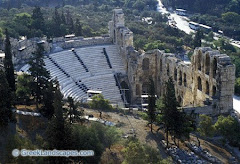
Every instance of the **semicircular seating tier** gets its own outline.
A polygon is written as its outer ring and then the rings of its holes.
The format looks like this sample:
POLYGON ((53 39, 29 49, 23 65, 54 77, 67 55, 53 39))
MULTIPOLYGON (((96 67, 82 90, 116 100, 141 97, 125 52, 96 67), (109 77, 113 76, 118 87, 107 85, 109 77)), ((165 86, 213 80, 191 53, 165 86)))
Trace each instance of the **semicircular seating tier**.
POLYGON ((112 103, 116 103, 122 102, 120 91, 116 83, 114 76, 115 73, 121 73, 126 74, 122 60, 117 49, 116 45, 102 45, 100 46, 89 46, 80 48, 76 48, 71 50, 66 50, 59 52, 51 54, 44 59, 46 67, 49 71, 52 79, 57 79, 59 82, 61 91, 65 98, 71 97, 78 101, 86 101, 87 97, 87 90, 98 90, 102 91, 104 98, 108 99, 112 103))

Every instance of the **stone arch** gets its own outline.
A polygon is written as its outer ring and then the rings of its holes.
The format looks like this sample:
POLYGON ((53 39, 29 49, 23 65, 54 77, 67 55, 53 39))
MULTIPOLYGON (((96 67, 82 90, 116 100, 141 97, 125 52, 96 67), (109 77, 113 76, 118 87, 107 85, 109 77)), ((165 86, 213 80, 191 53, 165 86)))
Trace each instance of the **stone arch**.
POLYGON ((123 41, 124 43, 123 38, 123 33, 121 33, 121 46, 123 46, 123 41))
POLYGON ((213 86, 212 92, 212 96, 216 96, 216 86, 213 86))
POLYGON ((198 70, 202 71, 201 70, 201 65, 202 57, 201 52, 199 52, 197 58, 197 66, 198 70))
POLYGON ((122 93, 125 94, 125 97, 128 103, 130 103, 131 98, 130 93, 129 87, 127 83, 124 81, 123 80, 120 84, 122 89, 123 89, 122 93))
POLYGON ((114 28, 114 39, 113 39, 115 43, 116 41, 116 30, 114 28))
POLYGON ((167 64, 167 76, 169 76, 169 64, 167 64))
POLYGON ((198 90, 202 91, 202 82, 200 77, 198 77, 198 90))
POLYGON ((181 96, 178 96, 177 100, 180 106, 182 104, 182 100, 181 96))
POLYGON ((142 70, 149 70, 149 59, 148 58, 144 58, 142 64, 142 70))
POLYGON ((184 73, 184 86, 187 87, 187 80, 186 73, 184 73))
POLYGON ((138 84, 136 84, 136 95, 139 96, 140 96, 140 85, 138 84))
POLYGON ((213 60, 213 64, 212 68, 213 72, 213 78, 217 77, 216 76, 217 70, 217 59, 215 57, 213 60))
POLYGON ((142 94, 147 94, 148 92, 148 83, 146 82, 145 81, 142 85, 142 94))
POLYGON ((206 82, 206 92, 205 93, 209 95, 209 84, 207 80, 206 82))
POLYGON ((177 69, 175 67, 174 72, 174 80, 177 81, 177 69))
POLYGON ((205 66, 205 74, 209 75, 210 69, 210 58, 209 54, 206 55, 205 66))
POLYGON ((182 71, 180 69, 179 74, 178 84, 181 85, 182 85, 182 71))
POLYGON ((162 71, 162 59, 160 59, 160 71, 162 71))

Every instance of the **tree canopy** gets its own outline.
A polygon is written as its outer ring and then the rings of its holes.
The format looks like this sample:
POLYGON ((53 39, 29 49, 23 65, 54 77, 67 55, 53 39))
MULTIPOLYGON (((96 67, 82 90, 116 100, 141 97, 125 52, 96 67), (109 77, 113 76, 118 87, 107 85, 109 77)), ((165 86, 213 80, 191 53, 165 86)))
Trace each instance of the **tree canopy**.
POLYGON ((3 71, 1 69, 0 71, 0 127, 8 125, 8 123, 12 120, 12 116, 11 105, 12 104, 11 99, 11 91, 8 84, 7 80, 3 71))
POLYGON ((12 54, 10 39, 9 34, 7 28, 5 31, 6 38, 5 41, 5 51, 4 49, 5 54, 4 65, 6 77, 10 88, 12 92, 16 92, 14 91, 16 90, 15 83, 14 68, 12 60, 13 55, 12 54))

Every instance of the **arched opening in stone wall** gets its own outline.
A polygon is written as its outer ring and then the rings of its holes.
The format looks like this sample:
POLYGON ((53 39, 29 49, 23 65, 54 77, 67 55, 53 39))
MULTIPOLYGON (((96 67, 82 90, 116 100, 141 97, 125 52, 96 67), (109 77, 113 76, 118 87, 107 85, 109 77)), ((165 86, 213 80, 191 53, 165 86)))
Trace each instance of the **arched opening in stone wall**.
POLYGON ((182 71, 180 69, 179 74, 178 84, 181 85, 182 85, 182 71))
POLYGON ((121 32, 121 45, 123 48, 123 41, 124 43, 123 38, 123 34, 121 32))
POLYGON ((167 64, 167 76, 169 76, 169 64, 167 64))
POLYGON ((184 73, 184 86, 187 87, 187 82, 186 73, 184 73))
POLYGON ((217 77, 216 76, 217 70, 217 59, 215 57, 213 60, 213 78, 217 77))
POLYGON ((136 84, 136 95, 139 96, 140 96, 140 85, 138 84, 136 84))
POLYGON ((177 100, 179 105, 181 106, 182 104, 182 100, 181 96, 178 96, 177 100))
POLYGON ((202 78, 198 77, 198 90, 202 91, 202 84, 201 79, 202 78))
POLYGON ((148 58, 144 58, 142 64, 142 70, 149 70, 149 59, 148 58))
POLYGON ((205 93, 209 95, 209 84, 207 80, 206 82, 206 92, 205 93))
POLYGON ((113 35, 114 39, 114 42, 116 42, 116 30, 114 28, 114 37, 113 35))
POLYGON ((212 96, 216 96, 216 86, 213 86, 212 93, 213 91, 212 96))
POLYGON ((177 81, 177 69, 175 67, 174 72, 174 80, 177 81))
POLYGON ((128 103, 130 103, 131 97, 129 88, 128 84, 124 81, 122 81, 120 85, 121 85, 123 95, 124 93, 125 95, 125 97, 128 103))
POLYGON ((202 71, 201 70, 201 60, 202 56, 200 52, 199 53, 197 59, 197 66, 198 70, 202 71))
POLYGON ((205 72, 208 76, 209 75, 210 69, 210 58, 209 54, 206 55, 205 68, 205 72))
POLYGON ((162 59, 160 59, 160 71, 162 71, 162 59))
POLYGON ((145 81, 142 85, 142 94, 147 94, 148 92, 148 83, 146 82, 145 81))

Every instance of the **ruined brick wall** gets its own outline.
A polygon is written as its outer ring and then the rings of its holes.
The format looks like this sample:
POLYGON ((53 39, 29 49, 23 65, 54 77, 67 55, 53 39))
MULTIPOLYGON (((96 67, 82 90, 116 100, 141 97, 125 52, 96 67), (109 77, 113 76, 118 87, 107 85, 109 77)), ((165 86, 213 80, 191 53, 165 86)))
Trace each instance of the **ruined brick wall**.
POLYGON ((210 48, 197 48, 195 50, 190 63, 177 58, 175 54, 165 53, 159 50, 153 50, 141 53, 134 50, 133 43, 133 34, 129 29, 124 26, 124 15, 121 9, 115 9, 113 16, 113 20, 109 22, 109 29, 110 36, 118 47, 120 54, 124 61, 127 72, 131 92, 132 102, 134 103, 138 103, 142 94, 147 94, 148 80, 151 77, 155 83, 156 92, 159 97, 164 95, 165 89, 165 84, 171 76, 173 78, 176 93, 176 97, 182 107, 199 107, 200 110, 204 108, 203 113, 208 109, 214 116, 223 113, 229 113, 233 108, 233 101, 232 97, 234 93, 235 71, 235 67, 228 56, 210 48))

